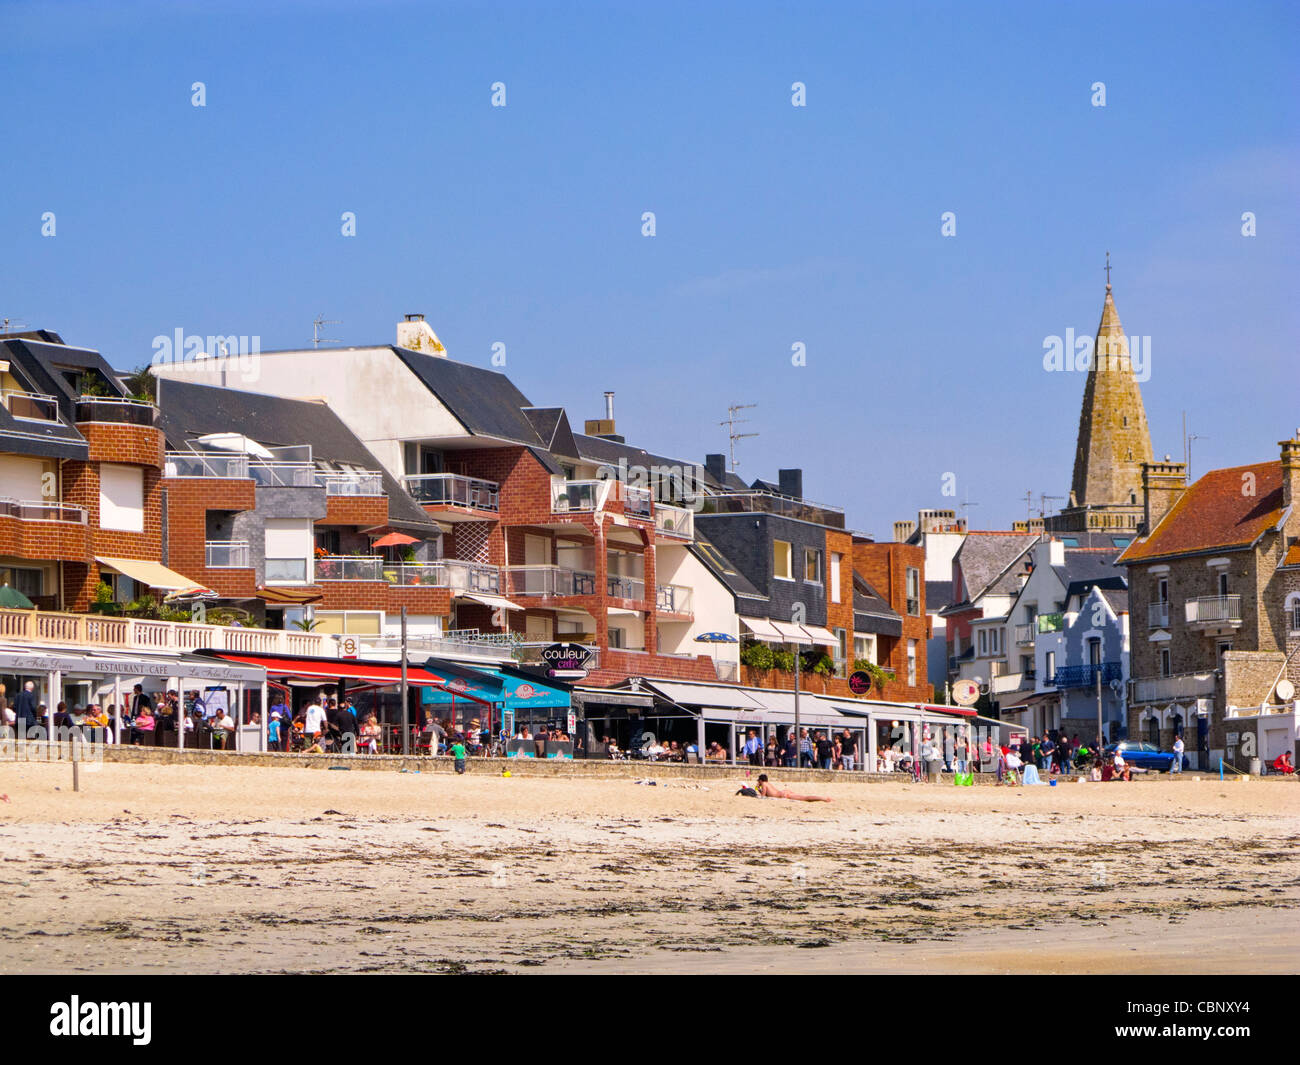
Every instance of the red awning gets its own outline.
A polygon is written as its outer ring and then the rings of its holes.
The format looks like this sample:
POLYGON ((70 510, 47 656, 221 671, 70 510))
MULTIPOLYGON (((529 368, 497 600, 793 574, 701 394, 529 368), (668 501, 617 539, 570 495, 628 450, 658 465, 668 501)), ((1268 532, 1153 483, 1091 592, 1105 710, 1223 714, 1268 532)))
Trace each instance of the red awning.
MULTIPOLYGON (((381 684, 398 684, 401 679, 400 664, 371 662, 350 659, 300 658, 220 651, 213 656, 227 661, 264 667, 270 676, 285 677, 301 677, 324 680, 349 679, 381 684)), ((445 687, 450 679, 418 667, 408 667, 407 678, 410 685, 445 687)))
POLYGON ((971 708, 964 708, 959 706, 951 705, 917 704, 918 709, 972 717, 977 716, 977 711, 971 708))

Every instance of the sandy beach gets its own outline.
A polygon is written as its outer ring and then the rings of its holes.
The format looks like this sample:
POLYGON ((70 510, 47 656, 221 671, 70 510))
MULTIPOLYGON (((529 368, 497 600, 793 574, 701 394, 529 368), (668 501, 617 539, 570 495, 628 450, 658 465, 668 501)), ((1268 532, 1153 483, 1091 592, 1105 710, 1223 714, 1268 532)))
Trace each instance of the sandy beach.
POLYGON ((1300 790, 1294 781, 1221 783, 1216 779, 1010 789, 840 782, 795 787, 832 796, 830 805, 738 798, 735 783, 502 777, 479 763, 469 775, 178 765, 108 764, 86 771, 74 795, 68 766, 7 763, 0 770, 0 883, 0 972, 1076 972, 1227 973, 1300 971, 1296 843, 1300 841, 1300 790))

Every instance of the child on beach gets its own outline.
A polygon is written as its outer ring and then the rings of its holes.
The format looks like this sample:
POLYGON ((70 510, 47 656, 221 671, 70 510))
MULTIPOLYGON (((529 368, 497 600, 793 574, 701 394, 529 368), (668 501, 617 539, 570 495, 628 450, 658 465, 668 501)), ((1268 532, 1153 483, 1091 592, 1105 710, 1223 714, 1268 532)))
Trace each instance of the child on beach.
POLYGON ((458 775, 465 773, 466 759, 466 752, 465 747, 462 741, 459 739, 451 745, 451 753, 454 759, 455 770, 458 775))

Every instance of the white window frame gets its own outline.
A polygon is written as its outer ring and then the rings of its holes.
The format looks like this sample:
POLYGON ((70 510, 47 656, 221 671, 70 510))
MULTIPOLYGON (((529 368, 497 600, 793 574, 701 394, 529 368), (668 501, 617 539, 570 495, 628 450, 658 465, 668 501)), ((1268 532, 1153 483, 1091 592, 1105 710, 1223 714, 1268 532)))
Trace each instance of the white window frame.
POLYGON ((791 542, 778 539, 773 539, 773 579, 793 582, 795 579, 792 572, 793 562, 793 546, 791 542), (787 574, 783 577, 778 571, 777 561, 782 547, 784 548, 784 568, 787 574))
POLYGON ((837 552, 832 552, 830 556, 830 591, 832 603, 841 603, 841 591, 840 587, 842 554, 837 552))

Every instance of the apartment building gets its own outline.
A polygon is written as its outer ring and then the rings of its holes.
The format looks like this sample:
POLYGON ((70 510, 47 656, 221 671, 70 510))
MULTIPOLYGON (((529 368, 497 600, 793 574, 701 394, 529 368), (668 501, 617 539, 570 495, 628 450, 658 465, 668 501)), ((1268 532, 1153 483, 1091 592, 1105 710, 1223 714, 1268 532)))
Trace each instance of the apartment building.
POLYGON ((590 433, 575 434, 563 409, 534 406, 503 374, 450 360, 431 328, 417 315, 399 324, 397 345, 262 353, 251 376, 233 356, 156 367, 164 395, 172 381, 238 388, 288 399, 323 400, 338 419, 441 530, 438 558, 499 573, 499 589, 453 597, 449 624, 455 629, 514 634, 530 642, 564 641, 590 645, 600 654, 595 683, 644 674, 714 680, 716 673, 709 653, 662 653, 658 647, 661 631, 680 647, 674 627, 690 626, 690 597, 658 574, 661 551, 670 574, 682 566, 693 532, 690 508, 655 499, 656 493, 621 473, 652 458, 645 452, 625 446, 608 417, 590 433))
POLYGON ((163 438, 154 404, 128 395, 116 373, 96 351, 65 344, 58 334, 39 331, 0 337, 0 579, 44 609, 86 611, 103 583, 118 602, 153 593, 157 598, 199 588, 200 581, 161 567, 163 438))
POLYGON ((1201 767, 1217 766, 1219 758, 1246 770, 1254 757, 1268 762, 1284 750, 1294 750, 1300 714, 1293 692, 1300 682, 1300 448, 1300 434, 1280 442, 1279 460, 1211 471, 1184 489, 1185 468, 1179 463, 1149 463, 1143 470, 1145 528, 1118 560, 1128 571, 1133 624, 1129 735, 1168 745, 1175 734, 1183 734, 1189 756, 1195 751, 1201 767))

